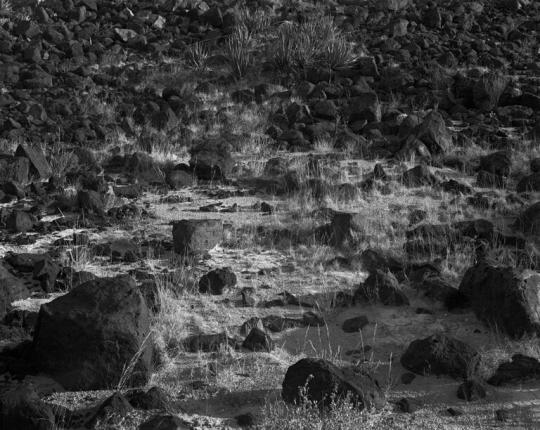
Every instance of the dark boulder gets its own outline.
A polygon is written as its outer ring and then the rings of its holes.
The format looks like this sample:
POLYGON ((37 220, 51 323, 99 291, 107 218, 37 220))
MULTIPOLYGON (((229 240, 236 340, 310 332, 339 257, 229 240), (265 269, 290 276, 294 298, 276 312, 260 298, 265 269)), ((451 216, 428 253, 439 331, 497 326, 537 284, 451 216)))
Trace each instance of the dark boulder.
POLYGON ((518 217, 514 225, 516 228, 525 233, 531 234, 540 235, 540 202, 536 202, 524 210, 518 217))
POLYGON ((363 328, 369 324, 369 319, 365 316, 361 315, 361 316, 350 318, 344 321, 342 325, 342 330, 346 333, 357 333, 363 329, 363 328))
POLYGON ((234 287, 237 282, 236 276, 230 268, 226 267, 224 268, 220 268, 213 270, 202 276, 199 282, 199 292, 204 293, 209 293, 215 295, 219 295, 223 294, 224 289, 234 287))
POLYGON ((253 327, 248 335, 244 341, 242 346, 247 349, 251 351, 257 352, 261 351, 270 352, 274 349, 274 343, 271 337, 264 331, 257 327, 253 327))
POLYGON ((310 358, 304 358, 288 368, 282 386, 282 397, 285 402, 295 404, 300 404, 304 401, 313 401, 321 407, 330 407, 333 400, 349 397, 351 401, 355 402, 360 409, 375 407, 381 407, 384 403, 384 397, 378 382, 369 376, 355 374, 349 369, 341 369, 330 362, 322 359, 310 358))
POLYGON ((467 380, 461 384, 458 388, 457 393, 457 398, 468 401, 473 401, 480 400, 486 397, 486 392, 483 386, 479 383, 473 380, 467 380))
POLYGON ((498 386, 508 384, 518 384, 527 381, 540 379, 540 363, 537 359, 519 354, 515 354, 512 358, 510 362, 505 362, 500 365, 494 374, 487 382, 491 385, 498 386))
POLYGON ((540 276, 534 272, 527 271, 522 273, 511 267, 498 266, 492 266, 483 261, 467 270, 458 289, 468 300, 472 308, 479 319, 505 332, 515 338, 519 338, 525 334, 540 334, 540 276))
POLYGON ((11 303, 17 300, 25 299, 30 296, 30 292, 22 280, 19 279, 9 272, 9 271, 4 265, 0 264, 0 317, 3 317, 9 309, 11 303))
POLYGON ((28 158, 30 165, 30 174, 42 180, 48 179, 52 174, 52 170, 42 150, 25 144, 20 144, 17 148, 15 152, 15 156, 28 158))
POLYGON ((144 300, 132 279, 125 276, 119 276, 115 278, 100 278, 82 284, 72 290, 67 294, 41 306, 36 327, 32 348, 32 357, 40 370, 50 375, 68 390, 84 390, 107 389, 120 383, 126 366, 130 365, 134 357, 138 358, 127 381, 122 381, 128 386, 146 383, 150 375, 152 354, 151 343, 147 341, 150 327, 149 311, 144 300))
POLYGON ((160 387, 155 386, 148 389, 138 389, 132 390, 126 393, 125 397, 134 408, 142 410, 167 410, 170 406, 170 399, 167 393, 160 387))
POLYGON ((354 295, 355 302, 381 303, 390 306, 396 306, 409 305, 409 300, 402 290, 396 277, 390 272, 385 272, 381 270, 377 270, 370 275, 363 284, 359 286, 354 295))
POLYGON ((233 165, 233 160, 230 153, 230 148, 227 143, 219 140, 211 140, 202 143, 194 147, 191 151, 190 165, 194 172, 197 178, 204 180, 224 180, 231 173, 233 165))
POLYGON ((182 255, 197 254, 203 254, 208 252, 221 242, 223 238, 223 224, 221 220, 217 219, 199 219, 195 220, 181 220, 173 223, 173 242, 175 252, 182 255))
POLYGON ((423 165, 419 165, 403 173, 401 177, 401 182, 407 187, 435 186, 439 183, 439 179, 433 174, 427 166, 423 165))
POLYGON ((192 427, 186 423, 177 416, 168 414, 169 415, 155 415, 150 418, 141 424, 138 428, 138 430, 190 430, 192 427))
POLYGON ((51 407, 43 402, 35 391, 30 385, 21 383, 3 389, 0 395, 0 430, 53 430, 56 428, 54 415, 51 407))
POLYGON ((537 172, 523 178, 518 182, 516 189, 518 193, 533 192, 540 191, 540 173, 537 172))
POLYGON ((436 334, 423 339, 416 340, 411 343, 401 358, 401 363, 403 367, 410 371, 420 375, 445 375, 457 378, 466 378, 469 372, 475 369, 478 363, 479 356, 476 350, 468 344, 453 338, 440 334, 436 334))

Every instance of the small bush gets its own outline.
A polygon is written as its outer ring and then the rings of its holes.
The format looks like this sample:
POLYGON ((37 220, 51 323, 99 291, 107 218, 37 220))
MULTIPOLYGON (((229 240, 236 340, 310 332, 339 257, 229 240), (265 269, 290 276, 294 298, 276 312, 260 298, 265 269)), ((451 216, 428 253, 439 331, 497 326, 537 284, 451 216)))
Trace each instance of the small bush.
POLYGON ((356 58, 351 44, 336 26, 331 17, 314 17, 302 23, 285 22, 278 27, 276 37, 270 53, 277 68, 285 68, 295 71, 304 70, 311 67, 317 67, 336 68, 348 65, 356 58))
POLYGON ((250 32, 245 26, 237 26, 227 40, 225 46, 226 58, 232 72, 237 78, 241 78, 245 76, 251 64, 252 56, 251 49, 253 40, 250 32))
POLYGON ((187 47, 185 55, 185 59, 188 65, 197 71, 201 71, 206 69, 209 53, 207 48, 205 44, 201 42, 197 42, 192 44, 187 47))

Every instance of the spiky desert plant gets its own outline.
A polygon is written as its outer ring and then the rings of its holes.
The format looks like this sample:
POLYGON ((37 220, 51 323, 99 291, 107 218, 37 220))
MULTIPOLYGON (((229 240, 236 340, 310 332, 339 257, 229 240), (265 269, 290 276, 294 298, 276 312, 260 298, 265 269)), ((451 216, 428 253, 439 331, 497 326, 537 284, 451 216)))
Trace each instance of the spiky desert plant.
POLYGON ((249 30, 244 26, 236 26, 231 34, 228 38, 225 45, 226 58, 228 63, 231 68, 232 72, 237 78, 241 78, 245 76, 251 64, 252 56, 251 50, 253 39, 249 30))
POLYGON ((278 68, 286 68, 296 72, 312 67, 322 67, 335 68, 345 66, 353 61, 356 57, 352 46, 344 35, 337 27, 331 17, 323 16, 316 16, 302 23, 285 22, 278 27, 271 51, 272 60, 278 68))
POLYGON ((207 46, 202 42, 197 42, 192 44, 187 47, 185 55, 185 59, 188 65, 197 71, 201 71, 206 69, 209 53, 207 46))

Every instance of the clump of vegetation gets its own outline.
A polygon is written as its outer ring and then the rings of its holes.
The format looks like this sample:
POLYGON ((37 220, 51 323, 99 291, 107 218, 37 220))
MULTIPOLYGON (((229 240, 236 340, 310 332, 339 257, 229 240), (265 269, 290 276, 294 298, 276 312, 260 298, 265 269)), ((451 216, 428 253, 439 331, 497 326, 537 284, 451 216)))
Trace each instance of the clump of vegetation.
POLYGON ((333 399, 329 408, 321 411, 317 403, 306 398, 298 405, 289 405, 282 401, 266 404, 261 413, 262 418, 261 429, 275 429, 294 430, 298 429, 307 430, 316 430, 320 429, 331 430, 346 430, 395 428, 389 419, 390 415, 386 410, 379 411, 361 410, 349 398, 333 399))
POLYGON ((202 42, 197 42, 187 46, 185 55, 185 59, 188 66, 198 71, 202 71, 206 70, 209 53, 207 46, 202 42))
POLYGON ((245 76, 249 69, 252 62, 252 54, 253 38, 249 30, 244 26, 237 26, 227 40, 225 44, 225 54, 228 63, 234 76, 239 79, 245 76))
POLYGON ((324 67, 332 69, 345 66, 357 59, 352 45, 330 17, 314 17, 302 23, 285 22, 278 27, 276 36, 271 53, 274 64, 279 68, 283 68, 294 71, 304 71, 312 67, 324 67))

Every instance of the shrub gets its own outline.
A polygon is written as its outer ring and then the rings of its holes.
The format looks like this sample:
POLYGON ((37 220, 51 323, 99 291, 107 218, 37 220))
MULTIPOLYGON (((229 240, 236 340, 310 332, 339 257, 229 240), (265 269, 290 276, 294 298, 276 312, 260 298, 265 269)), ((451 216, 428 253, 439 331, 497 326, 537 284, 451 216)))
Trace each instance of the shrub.
POLYGON ((304 70, 311 67, 319 67, 336 68, 348 65, 356 58, 351 44, 336 26, 331 17, 314 17, 302 23, 285 22, 278 27, 271 54, 274 64, 279 68, 285 68, 295 71, 304 70))
POLYGON ((253 40, 250 31, 244 26, 236 26, 232 34, 227 38, 225 49, 227 62, 231 68, 232 72, 237 78, 241 78, 245 76, 251 63, 252 54, 251 53, 252 42, 253 40))

